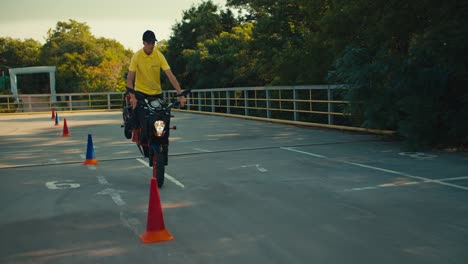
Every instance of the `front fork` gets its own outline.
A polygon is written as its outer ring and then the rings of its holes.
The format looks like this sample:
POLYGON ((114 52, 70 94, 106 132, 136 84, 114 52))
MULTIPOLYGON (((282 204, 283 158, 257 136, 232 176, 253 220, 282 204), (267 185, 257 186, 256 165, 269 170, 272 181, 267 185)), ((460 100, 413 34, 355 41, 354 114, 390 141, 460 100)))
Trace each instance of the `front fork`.
POLYGON ((158 161, 159 156, 162 155, 162 149, 159 144, 150 144, 149 153, 149 163, 150 167, 152 167, 156 164, 153 164, 158 161), (156 160, 154 157, 156 154, 156 160))
POLYGON ((159 162, 163 162, 163 166, 167 166, 168 164, 168 145, 166 144, 160 144, 162 145, 156 144, 150 144, 149 155, 149 165, 151 166, 155 165, 153 163, 153 155, 157 155, 161 157, 157 159, 159 162))

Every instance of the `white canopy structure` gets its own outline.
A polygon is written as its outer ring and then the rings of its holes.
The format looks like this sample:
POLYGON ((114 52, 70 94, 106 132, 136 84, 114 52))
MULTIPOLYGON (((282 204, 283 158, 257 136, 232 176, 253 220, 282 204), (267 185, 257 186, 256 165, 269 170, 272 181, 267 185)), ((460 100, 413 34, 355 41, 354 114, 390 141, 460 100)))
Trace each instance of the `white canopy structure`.
POLYGON ((55 66, 54 66, 39 66, 35 67, 13 68, 9 69, 9 70, 11 86, 11 90, 13 94, 18 99, 17 77, 18 74, 26 74, 45 73, 49 73, 50 85, 50 90, 52 103, 56 102, 55 76, 56 68, 55 66))

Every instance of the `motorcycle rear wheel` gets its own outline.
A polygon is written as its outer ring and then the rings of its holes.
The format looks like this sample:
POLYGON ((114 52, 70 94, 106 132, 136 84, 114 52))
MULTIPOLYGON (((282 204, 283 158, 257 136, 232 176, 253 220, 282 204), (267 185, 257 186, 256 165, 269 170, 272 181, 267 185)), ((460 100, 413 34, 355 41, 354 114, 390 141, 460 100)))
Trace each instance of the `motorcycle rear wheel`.
POLYGON ((164 155, 162 155, 161 151, 155 151, 152 147, 150 153, 151 157, 153 172, 153 177, 157 179, 158 187, 160 188, 164 185, 165 175, 165 168, 164 155))
POLYGON ((127 139, 131 139, 132 137, 132 129, 130 123, 130 111, 128 107, 125 107, 122 112, 124 124, 124 134, 127 139))
POLYGON ((126 139, 131 139, 132 137, 132 130, 130 129, 128 124, 126 122, 124 125, 124 134, 126 139))

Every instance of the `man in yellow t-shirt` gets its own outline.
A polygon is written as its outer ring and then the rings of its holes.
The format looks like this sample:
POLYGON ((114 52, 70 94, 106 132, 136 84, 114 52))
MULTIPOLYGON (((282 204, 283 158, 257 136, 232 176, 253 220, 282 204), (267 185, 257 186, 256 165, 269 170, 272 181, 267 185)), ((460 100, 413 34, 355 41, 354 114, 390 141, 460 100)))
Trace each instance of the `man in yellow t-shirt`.
MULTIPOLYGON (((182 91, 182 90, 176 78, 172 72, 163 54, 159 50, 155 49, 156 38, 154 32, 148 30, 143 33, 143 48, 137 51, 133 56, 131 60, 127 77, 127 88, 132 89, 149 96, 162 95, 162 90, 160 80, 160 73, 162 69, 179 95, 182 91)), ((132 107, 135 108, 137 101, 134 94, 131 94, 132 107)), ((179 99, 182 108, 184 107, 186 99, 181 95, 179 99)))
MULTIPOLYGON (((127 77, 127 89, 130 93, 130 101, 134 110, 133 121, 134 127, 141 127, 143 131, 146 131, 146 121, 144 115, 141 111, 140 107, 137 107, 138 101, 150 97, 158 97, 162 100, 162 90, 160 80, 160 73, 162 69, 172 85, 179 95, 183 92, 179 83, 170 68, 164 56, 159 50, 155 49, 156 38, 154 32, 148 30, 143 33, 143 48, 138 51, 132 56, 127 77)), ((185 96, 177 96, 181 107, 184 107, 186 100, 185 96)), ((145 132, 143 132, 141 140, 142 144, 147 144, 147 136, 145 132)), ((168 135, 167 133, 164 148, 167 156, 168 135)), ((147 157, 147 152, 143 154, 147 157)))

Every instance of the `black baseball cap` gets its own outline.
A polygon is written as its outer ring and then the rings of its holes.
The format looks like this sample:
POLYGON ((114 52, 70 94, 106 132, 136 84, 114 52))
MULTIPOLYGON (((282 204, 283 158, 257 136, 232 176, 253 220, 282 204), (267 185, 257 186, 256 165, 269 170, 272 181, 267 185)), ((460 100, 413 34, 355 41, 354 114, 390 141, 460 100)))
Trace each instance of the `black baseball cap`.
POLYGON ((144 32, 143 37, 142 36, 143 41, 148 42, 153 42, 157 41, 157 40, 153 31, 148 30, 144 32))

